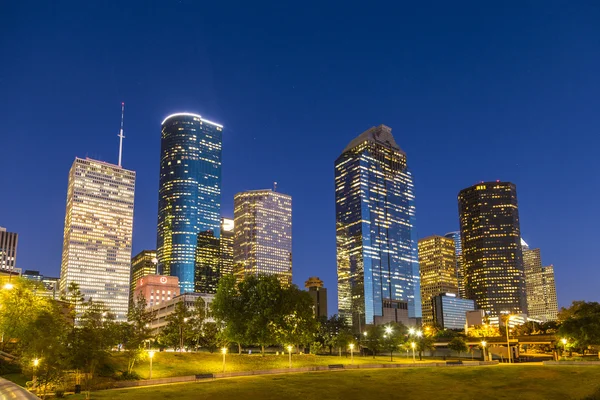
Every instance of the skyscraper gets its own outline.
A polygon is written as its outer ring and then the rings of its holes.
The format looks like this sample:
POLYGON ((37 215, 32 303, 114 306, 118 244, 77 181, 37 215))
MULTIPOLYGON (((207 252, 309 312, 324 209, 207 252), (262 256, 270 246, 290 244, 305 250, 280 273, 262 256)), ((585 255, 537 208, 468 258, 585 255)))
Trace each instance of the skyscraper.
POLYGON ((285 285, 291 284, 292 278, 292 201, 291 196, 267 189, 265 190, 254 190, 236 194, 234 198, 234 269, 234 273, 238 279, 243 279, 244 276, 262 274, 278 276, 281 283, 285 285))
POLYGON ((527 308, 519 219, 516 186, 510 182, 481 182, 459 192, 458 199, 465 280, 466 297, 475 300, 477 306, 495 316, 504 313, 527 314, 527 308))
POLYGON ((316 277, 310 277, 305 283, 305 287, 307 290, 313 301, 313 306, 315 317, 320 318, 322 317, 327 318, 328 316, 327 299, 327 289, 323 286, 323 281, 316 277))
POLYGON ((69 176, 61 269, 60 290, 64 292, 71 282, 77 283, 84 297, 104 302, 116 316, 117 321, 125 321, 127 317, 129 293, 135 182, 135 172, 115 165, 90 159, 76 158, 71 168, 69 176))
POLYGON ((17 250, 18 240, 18 234, 16 233, 9 232, 4 228, 0 226, 0 271, 11 272, 15 269, 16 263, 17 250))
POLYGON ((418 240, 419 259, 421 299, 422 305, 422 320, 423 324, 433 324, 434 320, 434 314, 432 301, 435 296, 445 293, 458 295, 458 284, 456 274, 455 243, 453 239, 434 235, 418 240))
MULTIPOLYGON (((130 281, 129 300, 130 308, 133 304, 133 302, 137 300, 135 296, 135 291, 137 283, 142 277, 149 275, 155 275, 157 272, 157 255, 155 250, 143 250, 131 259, 131 274, 130 281)), ((148 298, 144 299, 148 302, 148 298)))
POLYGON ((421 317, 418 257, 414 226, 415 219, 414 192, 412 175, 407 166, 406 154, 396 143, 389 127, 380 125, 364 132, 350 142, 335 162, 336 240, 337 244, 338 300, 339 314, 358 331, 365 325, 383 322, 385 308, 393 308, 393 315, 399 310, 407 310, 409 318, 421 317))
POLYGON ((227 275, 233 273, 233 267, 234 263, 233 258, 234 234, 234 220, 227 218, 222 218, 221 221, 220 255, 221 264, 220 269, 221 275, 227 275))
POLYGON ((462 256, 462 244, 460 235, 460 231, 446 233, 445 237, 453 239, 455 244, 456 275, 458 284, 458 293, 461 298, 465 298, 465 289, 462 256))
POLYGON ((165 275, 177 276, 182 293, 197 290, 203 291, 213 286, 218 278, 214 260, 210 257, 214 252, 215 244, 218 253, 218 240, 220 236, 221 188, 221 164, 222 126, 204 119, 199 115, 187 113, 179 113, 168 116, 162 123, 158 213, 157 256, 159 264, 159 272, 165 275))
POLYGON ((558 308, 554 278, 554 271, 553 266, 543 267, 542 265, 540 249, 530 249, 528 245, 522 239, 523 256, 528 312, 528 316, 533 319, 544 321, 557 320, 558 308))

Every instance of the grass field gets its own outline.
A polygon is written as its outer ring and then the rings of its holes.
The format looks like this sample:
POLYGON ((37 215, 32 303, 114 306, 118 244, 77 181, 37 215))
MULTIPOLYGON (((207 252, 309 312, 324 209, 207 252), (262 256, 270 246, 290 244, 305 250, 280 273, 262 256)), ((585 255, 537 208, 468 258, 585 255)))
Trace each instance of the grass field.
MULTIPOLYGON (((312 399, 325 400, 342 399, 346 400, 363 399, 406 399, 415 400, 442 399, 446 400, 461 399, 475 399, 580 400, 600 389, 600 367, 491 366, 485 367, 428 368, 385 369, 371 370, 353 370, 236 378, 198 383, 158 386, 147 388, 92 392, 92 399, 150 400, 167 399, 215 399, 224 400, 257 399, 266 400, 297 399, 308 400, 312 399)), ((83 399, 83 396, 77 396, 70 399, 83 399)))
MULTIPOLYGON (((183 353, 162 352, 154 354, 152 378, 159 378, 192 375, 203 373, 211 373, 222 372, 222 354, 214 353, 183 353)), ((289 364, 288 355, 266 355, 226 354, 226 372, 287 368, 289 364)), ((352 358, 343 356, 292 355, 292 367, 298 367, 317 366, 335 364, 350 364, 352 358)), ((354 364, 379 364, 390 363, 390 356, 362 357, 354 355, 354 364)), ((148 379, 149 369, 149 361, 145 360, 134 365, 134 371, 144 379, 148 379)), ((112 363, 115 370, 126 370, 127 366, 126 358, 121 354, 113 353, 112 363)), ((412 356, 408 358, 394 355, 394 363, 401 363, 412 362, 412 356)), ((422 361, 429 362, 433 360, 429 358, 422 361)))

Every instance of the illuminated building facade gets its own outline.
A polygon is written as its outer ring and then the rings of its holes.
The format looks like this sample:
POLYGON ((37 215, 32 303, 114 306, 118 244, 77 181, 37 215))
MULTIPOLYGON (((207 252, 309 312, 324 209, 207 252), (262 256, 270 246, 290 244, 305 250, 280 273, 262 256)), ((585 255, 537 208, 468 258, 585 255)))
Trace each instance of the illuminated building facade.
POLYGON ((136 281, 136 287, 133 295, 136 300, 140 294, 145 298, 147 307, 151 307, 158 306, 172 299, 180 294, 178 278, 173 276, 155 275, 146 275, 136 281))
POLYGON ((58 286, 59 282, 59 278, 41 275, 39 271, 35 270, 26 270, 21 274, 22 278, 35 282, 36 282, 36 286, 34 288, 34 293, 39 296, 46 297, 53 299, 59 299, 59 290, 58 286))
POLYGON ((60 281, 60 289, 63 293, 71 282, 76 282, 85 298, 103 302, 115 315, 117 321, 126 321, 128 311, 135 185, 135 172, 107 163, 90 159, 76 158, 70 170, 67 199, 60 281))
MULTIPOLYGON (((131 259, 131 265, 130 289, 129 294, 129 303, 131 307, 136 299, 135 292, 138 281, 143 277, 147 275, 153 275, 157 274, 157 254, 155 250, 143 250, 131 259)), ((149 301, 147 297, 145 301, 149 301)))
POLYGON ((218 240, 220 236, 222 126, 209 121, 196 114, 181 113, 168 116, 162 123, 158 216, 157 253, 160 274, 178 276, 181 292, 191 292, 197 289, 203 290, 214 286, 218 276, 212 256, 216 247, 218 253, 218 240))
POLYGON ((17 249, 18 241, 18 234, 16 233, 9 232, 4 228, 0 226, 0 271, 8 271, 13 272, 15 268, 16 264, 17 249))
POLYGON ((305 287, 307 290, 313 301, 313 309, 316 317, 318 318, 323 317, 328 318, 327 299, 327 289, 323 285, 323 281, 316 277, 310 277, 305 283, 305 287))
POLYGON ((524 241, 521 241, 523 250, 523 256, 528 312, 528 317, 535 320, 546 321, 557 320, 558 309, 553 266, 542 267, 542 265, 540 249, 530 249, 524 241))
POLYGON ((494 316, 502 313, 527 314, 527 306, 520 231, 516 186, 510 182, 484 182, 462 190, 458 196, 459 211, 465 280, 466 297, 475 300, 477 306, 494 316))
POLYGON ((467 314, 475 310, 475 303, 473 300, 460 298, 453 293, 444 293, 434 296, 432 300, 433 312, 433 322, 437 325, 444 329, 463 330, 467 322, 467 314))
POLYGON ((458 294, 458 284, 456 274, 455 243, 453 239, 440 236, 431 236, 419 240, 418 244, 420 276, 420 291, 422 306, 422 324, 434 324, 434 313, 432 301, 434 297, 442 293, 458 294))
POLYGON ((445 235, 444 236, 453 240, 455 244, 456 273, 458 287, 458 293, 460 297, 465 298, 465 289, 463 268, 462 257, 462 244, 460 235, 460 231, 453 231, 455 232, 450 232, 445 235))
POLYGON ((417 244, 414 227, 415 219, 414 191, 412 175, 407 167, 406 153, 396 144, 389 127, 381 125, 367 130, 351 141, 335 162, 336 239, 337 244, 338 300, 339 315, 352 325, 355 331, 360 331, 365 324, 373 324, 383 320, 384 309, 406 310, 408 318, 421 318, 421 312, 417 244))
POLYGON ((233 258, 234 235, 234 220, 227 218, 221 218, 220 257, 221 264, 220 269, 221 275, 233 274, 234 256, 233 258))
POLYGON ((234 273, 239 281, 248 275, 276 275, 282 284, 287 285, 291 284, 292 278, 292 198, 288 195, 267 189, 265 190, 254 190, 236 194, 234 198, 234 266, 234 273))

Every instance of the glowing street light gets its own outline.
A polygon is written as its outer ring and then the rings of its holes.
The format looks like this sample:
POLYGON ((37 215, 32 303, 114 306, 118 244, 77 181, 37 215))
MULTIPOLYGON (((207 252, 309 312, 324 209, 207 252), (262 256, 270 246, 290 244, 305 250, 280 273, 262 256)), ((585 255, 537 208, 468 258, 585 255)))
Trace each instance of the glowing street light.
POLYGON ((411 342, 412 351, 413 355, 413 363, 416 363, 415 352, 416 343, 415 342, 411 342))
POLYGON ((10 282, 6 283, 3 287, 4 289, 9 290, 13 289, 14 287, 15 286, 11 283, 10 282))
POLYGON ((148 353, 149 358, 150 362, 150 368, 149 379, 152 379, 152 366, 153 358, 155 354, 155 351, 151 350, 148 353))
POLYGON ((414 328, 410 328, 409 331, 409 335, 414 335, 416 331, 415 330, 414 328))
POLYGON ((415 334, 417 337, 421 337, 423 336, 423 332, 419 330, 415 332, 415 334))
POLYGON ((36 357, 33 361, 33 389, 35 393, 37 390, 37 381, 36 370, 39 364, 40 360, 37 358, 36 357))
POLYGON ((562 338, 561 341, 563 345, 563 352, 566 352, 566 347, 568 342, 567 338, 562 338))
POLYGON ((486 361, 486 347, 487 343, 484 339, 483 341, 481 341, 482 350, 483 354, 483 361, 486 361))
POLYGON ((392 333, 393 331, 392 327, 391 326, 387 326, 385 329, 386 334, 388 334, 388 335, 392 333))
POLYGON ((349 346, 351 353, 351 364, 353 364, 353 354, 354 344, 352 343, 351 342, 349 346))
POLYGON ((291 353, 293 347, 290 345, 288 345, 287 348, 289 355, 289 367, 291 370, 292 366, 291 353))
POLYGON ((223 373, 225 372, 226 358, 227 349, 228 348, 224 347, 221 350, 221 351, 223 355, 223 373))

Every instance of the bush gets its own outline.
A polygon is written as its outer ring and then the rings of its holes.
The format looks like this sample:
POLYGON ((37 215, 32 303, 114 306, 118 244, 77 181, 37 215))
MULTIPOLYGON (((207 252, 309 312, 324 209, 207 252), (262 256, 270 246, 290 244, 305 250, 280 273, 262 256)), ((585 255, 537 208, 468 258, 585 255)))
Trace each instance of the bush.
POLYGON ((125 381, 136 380, 140 380, 142 379, 138 373, 134 372, 129 373, 126 371, 122 371, 114 376, 118 380, 125 381))
POLYGON ((0 375, 14 374, 21 373, 21 367, 16 363, 10 362, 0 359, 0 375))
POLYGON ((113 365, 109 363, 103 363, 98 367, 97 374, 98 376, 105 377, 110 377, 114 375, 115 375, 115 369, 113 365))
POLYGON ((64 388, 57 388, 55 391, 55 397, 58 398, 64 398, 65 396, 65 392, 64 388))

